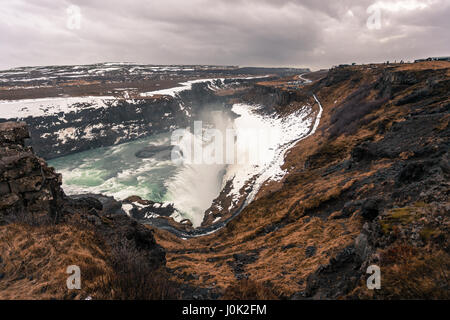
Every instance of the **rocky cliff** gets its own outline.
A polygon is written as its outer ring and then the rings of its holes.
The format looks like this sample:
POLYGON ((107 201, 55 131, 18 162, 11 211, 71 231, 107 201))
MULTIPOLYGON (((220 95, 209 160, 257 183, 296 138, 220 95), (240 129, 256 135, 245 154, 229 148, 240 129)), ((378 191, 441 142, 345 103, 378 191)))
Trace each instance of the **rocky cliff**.
POLYGON ((38 101, 24 101, 22 109, 16 117, 5 119, 0 118, 0 122, 21 120, 28 124, 31 138, 29 144, 39 156, 47 160, 91 149, 114 145, 187 126, 192 122, 205 107, 212 108, 220 107, 230 99, 230 95, 225 96, 216 94, 219 89, 225 90, 252 84, 257 79, 218 79, 207 82, 193 83, 190 89, 182 91, 173 95, 152 95, 147 97, 139 95, 124 97, 90 98, 72 98, 73 102, 65 111, 61 111, 61 104, 69 103, 60 97, 55 103, 51 100, 42 102, 40 106, 38 101), (22 116, 24 110, 30 111, 29 103, 33 104, 33 108, 39 107, 38 115, 22 116), (54 106, 45 105, 54 103, 54 106))
POLYGON ((32 139, 31 143, 37 154, 45 158, 49 159, 95 148, 114 145, 144 137, 150 135, 168 131, 180 127, 188 125, 192 117, 207 104, 221 103, 220 97, 213 95, 213 91, 204 84, 194 84, 192 90, 180 93, 178 97, 166 96, 160 96, 144 98, 130 99, 119 98, 112 101, 106 101, 106 106, 101 108, 92 107, 88 103, 77 112, 51 114, 46 116, 32 117, 24 119, 29 126, 32 139))
POLYGON ((282 181, 270 183, 261 188, 255 200, 221 230, 209 235, 180 242, 171 233, 156 230, 156 238, 167 250, 168 267, 173 270, 175 279, 187 274, 194 275, 188 282, 195 285, 220 287, 229 298, 248 297, 249 292, 263 298, 267 289, 282 299, 370 299, 449 298, 448 274, 450 267, 449 228, 449 117, 450 63, 430 63, 352 66, 334 68, 311 83, 297 89, 296 93, 289 93, 278 83, 260 83, 256 91, 269 91, 269 99, 258 98, 260 103, 266 103, 282 113, 301 105, 303 95, 308 102, 311 93, 315 93, 324 109, 317 133, 299 142, 286 154, 284 167, 290 170, 282 181), (381 290, 370 290, 366 285, 367 267, 375 265, 381 268, 381 290), (296 96, 297 104, 291 104, 289 96, 296 96))
POLYGON ((0 218, 4 224, 19 215, 28 215, 37 219, 44 217, 56 221, 62 206, 63 193, 60 187, 61 183, 61 176, 55 173, 53 169, 47 167, 43 159, 39 158, 35 155, 30 147, 25 147, 25 139, 29 138, 29 133, 26 124, 22 122, 16 123, 10 122, 0 123, 0 218))
POLYGON ((100 298, 160 298, 164 296, 178 297, 178 293, 166 278, 165 272, 165 252, 156 242, 151 230, 135 222, 120 210, 120 204, 111 199, 102 199, 86 196, 68 198, 61 189, 61 177, 40 158, 35 155, 30 147, 25 147, 25 139, 29 138, 27 125, 22 122, 7 122, 0 124, 0 298, 26 299, 47 298, 85 298, 89 296, 100 298), (68 290, 65 283, 67 276, 64 271, 70 265, 77 265, 82 269, 82 290, 68 290), (143 281, 155 289, 143 289, 138 286, 143 281))

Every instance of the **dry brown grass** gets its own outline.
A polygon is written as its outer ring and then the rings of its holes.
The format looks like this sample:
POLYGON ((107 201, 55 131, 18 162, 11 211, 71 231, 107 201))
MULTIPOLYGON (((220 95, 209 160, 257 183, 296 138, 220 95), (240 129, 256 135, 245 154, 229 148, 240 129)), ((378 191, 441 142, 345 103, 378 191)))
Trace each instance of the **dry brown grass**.
POLYGON ((236 218, 236 229, 224 229, 216 234, 205 237, 183 241, 179 241, 169 233, 156 230, 157 242, 167 249, 167 265, 179 275, 188 274, 199 275, 198 279, 189 280, 193 285, 210 286, 215 286, 224 290, 229 286, 234 286, 236 282, 234 273, 228 262, 232 262, 234 253, 254 251, 259 251, 259 257, 255 262, 245 265, 245 273, 251 274, 251 279, 259 283, 272 283, 277 292, 286 297, 304 289, 306 284, 305 279, 316 269, 318 265, 327 263, 328 259, 350 244, 359 232, 361 226, 359 220, 351 221, 347 219, 325 221, 317 217, 313 218, 305 217, 298 219, 276 231, 264 234, 263 230, 267 223, 267 215, 261 215, 257 212, 253 211, 236 218), (308 246, 315 246, 317 250, 316 254, 310 257, 306 255, 305 251, 308 246), (192 250, 196 252, 183 252, 183 250, 192 250))
POLYGON ((444 69, 450 68, 450 62, 446 61, 426 61, 422 62, 410 64, 406 64, 398 65, 397 66, 396 70, 402 71, 409 70, 419 71, 433 69, 433 70, 444 69))
POLYGON ((133 246, 124 240, 121 244, 113 248, 108 261, 112 268, 109 272, 102 276, 100 285, 96 290, 96 297, 102 299, 125 300, 156 300, 179 299, 181 296, 176 284, 169 280, 167 272, 162 268, 156 270, 149 267, 145 257, 133 246))
POLYGON ((249 279, 243 279, 231 285, 226 288, 222 297, 223 300, 276 300, 280 298, 274 293, 274 291, 260 283, 249 279))
POLYGON ((30 226, 22 224, 12 224, 0 227, 0 255, 2 259, 2 270, 4 277, 0 282, 0 299, 69 299, 87 297, 101 281, 101 276, 111 268, 105 263, 106 253, 101 244, 95 236, 93 231, 85 228, 81 229, 71 225, 64 225, 30 226), (68 290, 66 284, 67 277, 66 268, 71 265, 80 266, 82 279, 82 290, 68 290))
POLYGON ((126 240, 112 247, 107 246, 102 238, 98 236, 92 225, 72 219, 71 224, 45 225, 34 226, 16 223, 0 227, 0 272, 4 275, 0 282, 0 299, 10 300, 15 299, 84 299, 89 296, 95 299, 138 299, 142 300, 157 299, 176 299, 180 297, 177 284, 170 282, 164 268, 156 270, 152 269, 147 258, 126 240), (81 289, 68 290, 66 281, 69 276, 66 272, 67 267, 73 265, 79 266, 81 271, 81 289))
POLYGON ((422 248, 413 247, 405 243, 398 243, 381 252, 381 289, 375 292, 367 290, 364 285, 360 287, 355 291, 360 298, 393 299, 400 299, 404 300, 417 299, 443 299, 448 300, 450 297, 450 281, 448 271, 450 268, 450 258, 449 254, 441 250, 434 250, 428 247, 422 248))
MULTIPOLYGON (((322 104, 324 110, 319 127, 315 134, 301 141, 286 153, 284 168, 290 172, 283 181, 266 184, 251 204, 225 228, 211 235, 182 241, 166 231, 156 230, 155 235, 158 243, 167 249, 167 266, 175 271, 175 279, 183 273, 197 275, 196 279, 188 280, 192 285, 213 286, 224 290, 237 286, 234 273, 228 262, 232 261, 233 254, 242 252, 259 251, 258 259, 244 266, 245 271, 255 283, 272 283, 274 287, 284 297, 305 289, 307 277, 321 264, 326 264, 330 258, 352 243, 361 231, 363 223, 356 210, 350 218, 331 219, 318 215, 321 207, 336 200, 356 183, 392 165, 392 159, 382 159, 374 161, 362 171, 338 171, 328 175, 322 173, 332 164, 349 158, 353 147, 368 138, 381 139, 382 135, 378 134, 376 122, 383 121, 387 123, 387 129, 392 122, 404 117, 408 111, 405 107, 387 108, 382 107, 372 113, 376 121, 365 123, 352 135, 343 135, 332 142, 333 148, 327 145, 328 136, 325 130, 320 129, 330 127, 332 111, 342 103, 349 94, 355 91, 362 82, 370 83, 380 78, 383 67, 367 72, 367 67, 355 66, 355 69, 361 70, 361 81, 356 83, 349 79, 329 87, 322 87, 315 92, 322 104), (305 169, 305 163, 309 157, 320 153, 315 169, 305 169), (317 250, 314 256, 306 256, 305 249, 309 246, 315 246, 317 250)), ((356 201, 363 198, 381 186, 371 183, 352 191, 351 195, 356 201)), ((282 83, 264 83, 268 86, 278 86, 282 83)), ((340 212, 333 209, 330 213, 339 216, 340 212)), ((313 89, 313 85, 305 87, 305 92, 313 89)), ((397 65, 388 68, 407 67, 406 65, 397 65)), ((368 98, 372 98, 373 92, 368 98)))

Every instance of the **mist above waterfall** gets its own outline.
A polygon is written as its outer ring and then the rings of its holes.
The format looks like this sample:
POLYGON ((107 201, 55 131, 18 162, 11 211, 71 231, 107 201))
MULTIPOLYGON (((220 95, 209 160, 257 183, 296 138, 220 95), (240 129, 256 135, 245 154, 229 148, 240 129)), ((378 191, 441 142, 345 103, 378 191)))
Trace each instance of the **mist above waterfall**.
MULTIPOLYGON (((175 207, 182 212, 183 218, 187 218, 192 222, 194 227, 199 227, 203 219, 204 213, 211 205, 212 201, 218 196, 222 188, 223 177, 226 171, 226 164, 212 161, 216 156, 218 140, 208 135, 208 129, 218 130, 224 137, 227 130, 232 129, 233 123, 228 113, 220 111, 205 111, 201 112, 200 121, 204 126, 196 130, 195 128, 187 128, 182 131, 181 139, 175 145, 181 155, 196 158, 200 161, 186 161, 180 164, 180 168, 173 178, 167 182, 167 198, 174 203, 175 207), (196 150, 198 154, 194 154, 196 150)), ((225 147, 225 140, 220 141, 222 151, 225 147)))
POLYGON ((204 108, 190 126, 161 134, 110 147, 95 149, 56 159, 49 162, 63 174, 63 188, 67 194, 98 193, 113 196, 120 201, 130 196, 137 195, 144 199, 159 202, 172 203, 177 211, 173 217, 177 222, 188 218, 195 227, 201 226, 205 213, 220 194, 227 182, 232 181, 232 188, 228 196, 232 198, 231 209, 242 195, 241 190, 253 177, 257 177, 249 187, 253 190, 251 195, 243 195, 251 201, 263 182, 268 179, 280 179, 284 174, 282 168, 284 153, 292 142, 307 134, 312 124, 312 119, 309 115, 311 109, 308 105, 286 118, 275 117, 258 113, 258 107, 240 104, 235 104, 231 111, 211 106, 204 108), (173 161, 173 153, 178 153, 178 161, 173 161), (174 133, 179 139, 174 140, 174 133))

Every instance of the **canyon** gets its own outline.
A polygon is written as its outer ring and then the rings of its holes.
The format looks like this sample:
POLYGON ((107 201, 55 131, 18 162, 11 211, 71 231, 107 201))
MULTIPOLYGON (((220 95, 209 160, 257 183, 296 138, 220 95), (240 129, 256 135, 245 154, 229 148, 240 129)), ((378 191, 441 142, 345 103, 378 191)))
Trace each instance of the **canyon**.
MULTIPOLYGON (((127 65, 73 66, 67 74, 68 67, 48 67, 44 70, 15 70, 3 76, 0 98, 0 241, 0 294, 2 298, 34 298, 181 299, 343 299, 448 298, 448 281, 446 277, 450 265, 448 239, 449 215, 449 115, 450 63, 430 61, 410 64, 378 64, 343 66, 317 72, 303 69, 173 67, 127 65), (188 127, 210 110, 223 112, 236 125, 248 126, 247 118, 265 128, 279 128, 282 133, 270 159, 260 167, 226 166, 217 189, 197 220, 182 215, 176 192, 171 199, 132 192, 122 197, 101 192, 70 192, 64 177, 77 169, 63 164, 79 156, 85 165, 119 152, 133 156, 136 172, 148 159, 167 159, 167 131, 188 127), (65 265, 81 264, 87 275, 83 289, 73 294, 64 289, 65 265), (382 290, 369 290, 365 285, 367 267, 379 265, 383 275, 382 290), (72 83, 73 72, 83 72, 86 83, 72 83), (146 282, 146 289, 128 288, 123 283, 146 282), (33 79, 26 90, 21 82, 27 77, 33 79), (62 176, 45 162, 65 170, 62 176)), ((213 175, 225 168, 217 167, 213 175)))

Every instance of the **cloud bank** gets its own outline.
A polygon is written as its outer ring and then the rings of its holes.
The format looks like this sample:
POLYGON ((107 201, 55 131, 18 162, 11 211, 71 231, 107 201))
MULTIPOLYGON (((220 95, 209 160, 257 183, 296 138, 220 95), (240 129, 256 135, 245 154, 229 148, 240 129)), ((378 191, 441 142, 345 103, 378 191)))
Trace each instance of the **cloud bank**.
POLYGON ((83 64, 110 61, 123 61, 156 64, 209 64, 255 66, 306 66, 316 69, 343 63, 360 63, 405 60, 431 56, 450 55, 450 0, 400 0, 384 1, 350 0, 335 1, 243 0, 154 0, 150 1, 88 0, 13 0, 3 3, 0 12, 0 69, 21 66, 67 64, 83 64), (79 10, 80 16, 73 16, 78 12, 72 8, 79 10))

